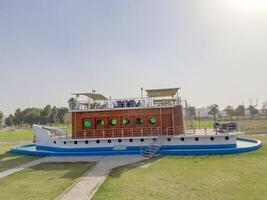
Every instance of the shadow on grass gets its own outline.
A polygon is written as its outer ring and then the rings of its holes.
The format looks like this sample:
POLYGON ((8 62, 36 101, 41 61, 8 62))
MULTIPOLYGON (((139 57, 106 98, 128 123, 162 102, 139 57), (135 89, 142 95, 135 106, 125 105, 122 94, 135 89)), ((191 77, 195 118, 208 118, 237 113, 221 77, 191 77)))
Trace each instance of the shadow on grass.
POLYGON ((18 166, 34 160, 42 158, 43 157, 37 157, 22 155, 13 153, 10 151, 6 151, 0 155, 0 172, 14 168, 18 166))
POLYGON ((114 167, 109 175, 109 177, 116 178, 120 178, 121 174, 122 174, 127 171, 129 171, 142 166, 151 164, 157 161, 163 157, 160 156, 158 157, 152 158, 144 161, 140 161, 133 164, 130 164, 122 166, 115 168, 114 167))
POLYGON ((65 173, 61 176, 58 178, 71 179, 79 177, 84 174, 93 167, 95 163, 91 162, 59 162, 61 163, 55 162, 50 162, 46 163, 42 163, 38 165, 28 168, 30 170, 36 172, 44 172, 45 175, 48 172, 55 173, 62 172, 64 171, 65 173))

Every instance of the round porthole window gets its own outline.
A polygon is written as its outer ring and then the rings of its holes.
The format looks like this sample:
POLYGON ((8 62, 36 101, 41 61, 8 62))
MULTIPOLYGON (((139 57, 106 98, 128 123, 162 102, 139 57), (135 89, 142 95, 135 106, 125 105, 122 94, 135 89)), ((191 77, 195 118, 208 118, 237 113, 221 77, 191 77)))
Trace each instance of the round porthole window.
POLYGON ((100 119, 98 120, 97 121, 97 126, 99 127, 103 127, 105 123, 104 124, 104 120, 100 119))
POLYGON ((197 137, 196 136, 195 141, 199 141, 199 138, 197 137))
POLYGON ((89 120, 85 120, 84 123, 84 127, 87 128, 91 128, 92 124, 93 123, 89 120))
POLYGON ((226 135, 225 140, 229 140, 229 137, 227 136, 226 135))
POLYGON ((130 120, 128 118, 124 118, 122 122, 123 125, 129 125, 130 124, 130 120))
POLYGON ((113 126, 115 126, 117 124, 117 120, 115 119, 111 119, 110 121, 110 125, 113 126))
POLYGON ((149 123, 152 125, 156 124, 157 120, 156 121, 156 117, 150 117, 149 119, 149 123))
POLYGON ((137 117, 139 118, 136 118, 136 124, 138 125, 142 125, 143 123, 143 119, 141 117, 137 117))
POLYGON ((213 141, 214 141, 214 137, 211 137, 210 140, 213 141))

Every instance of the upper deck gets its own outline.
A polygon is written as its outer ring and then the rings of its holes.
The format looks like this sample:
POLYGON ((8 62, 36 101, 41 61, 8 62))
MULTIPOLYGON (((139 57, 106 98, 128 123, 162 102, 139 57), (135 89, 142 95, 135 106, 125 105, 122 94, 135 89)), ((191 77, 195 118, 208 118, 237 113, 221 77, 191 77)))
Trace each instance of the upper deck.
POLYGON ((181 88, 168 88, 166 89, 154 89, 146 90, 146 97, 143 96, 143 89, 141 89, 141 96, 137 98, 123 98, 113 99, 110 97, 108 98, 101 94, 99 94, 94 91, 91 93, 74 93, 75 97, 69 103, 71 112, 94 111, 101 110, 118 109, 134 109, 166 107, 170 107, 180 105, 181 101, 177 91, 181 88))

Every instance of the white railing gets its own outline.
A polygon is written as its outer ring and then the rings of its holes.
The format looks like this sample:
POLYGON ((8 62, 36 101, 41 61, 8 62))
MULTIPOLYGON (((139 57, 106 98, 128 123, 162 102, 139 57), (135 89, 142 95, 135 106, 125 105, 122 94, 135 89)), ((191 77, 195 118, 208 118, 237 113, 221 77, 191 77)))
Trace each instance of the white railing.
POLYGON ((119 128, 99 129, 90 129, 74 131, 72 134, 72 138, 105 138, 124 137, 138 137, 149 136, 153 136, 154 131, 160 129, 159 127, 134 127, 132 128, 119 128))
POLYGON ((145 97, 147 98, 126 98, 112 99, 105 101, 94 101, 96 102, 90 101, 76 101, 76 105, 74 108, 70 108, 70 111, 81 110, 95 110, 104 109, 125 108, 132 108, 145 107, 149 107, 166 106, 181 105, 181 103, 180 99, 174 98, 151 98, 145 97))

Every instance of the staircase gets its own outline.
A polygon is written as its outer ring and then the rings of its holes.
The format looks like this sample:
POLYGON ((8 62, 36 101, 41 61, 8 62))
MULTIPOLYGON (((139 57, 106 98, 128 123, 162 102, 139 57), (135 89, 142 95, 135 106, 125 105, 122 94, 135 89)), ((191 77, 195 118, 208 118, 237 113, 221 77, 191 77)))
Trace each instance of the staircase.
POLYGON ((157 153, 162 145, 162 137, 163 133, 167 130, 166 129, 163 131, 162 132, 160 128, 158 128, 154 130, 152 136, 153 134, 153 139, 151 143, 150 143, 148 147, 144 147, 146 148, 142 149, 142 153, 141 154, 145 157, 153 157, 157 155, 157 153))

